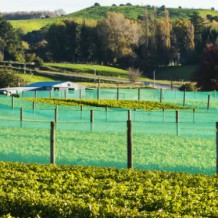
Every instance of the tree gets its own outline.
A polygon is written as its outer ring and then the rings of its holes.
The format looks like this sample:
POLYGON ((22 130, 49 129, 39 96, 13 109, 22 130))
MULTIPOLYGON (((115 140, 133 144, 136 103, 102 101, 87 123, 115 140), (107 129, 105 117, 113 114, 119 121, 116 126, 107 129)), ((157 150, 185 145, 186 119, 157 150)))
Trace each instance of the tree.
POLYGON ((23 86, 25 84, 24 80, 20 78, 20 77, 15 74, 17 73, 11 70, 5 69, 0 69, 0 88, 10 87, 14 87, 23 86))
POLYGON ((102 6, 100 4, 96 2, 95 4, 94 2, 94 7, 97 7, 102 6))
POLYGON ((204 47, 204 44, 202 42, 202 33, 204 30, 206 25, 204 19, 200 16, 199 12, 193 12, 193 13, 190 17, 190 21, 191 21, 194 27, 194 38, 195 46, 196 56, 201 53, 204 47))
POLYGON ((130 82, 132 83, 136 83, 141 75, 142 73, 138 70, 140 69, 129 68, 128 70, 128 74, 130 82))
POLYGON ((193 79, 197 81, 197 87, 201 89, 202 90, 208 91, 213 90, 218 90, 218 46, 210 44, 205 47, 202 57, 201 65, 200 65, 198 70, 195 75, 193 79))
POLYGON ((195 47, 194 38, 194 27, 190 20, 183 20, 179 19, 181 20, 176 20, 176 21, 173 27, 173 36, 175 37, 174 40, 173 45, 175 46, 176 50, 180 52, 181 58, 183 62, 187 63, 191 60, 190 56, 192 56, 195 47))
POLYGON ((16 60, 20 61, 23 57, 22 58, 23 54, 21 44, 17 35, 14 28, 13 28, 11 24, 1 17, 0 18, 0 47, 4 52, 4 59, 7 60, 16 60))
POLYGON ((107 56, 103 59, 106 61, 107 59, 108 61, 113 63, 117 63, 118 60, 126 57, 134 55, 134 49, 133 47, 138 44, 139 38, 139 29, 137 23, 131 23, 131 21, 125 18, 123 14, 115 13, 108 13, 105 19, 100 22, 98 26, 98 34, 100 41, 101 39, 102 48, 104 52, 107 56))
POLYGON ((163 18, 158 21, 157 24, 156 38, 157 38, 156 42, 157 50, 157 58, 156 63, 157 61, 158 65, 168 65, 170 61, 169 50, 171 46, 171 37, 172 25, 169 18, 169 13, 167 9, 164 9, 163 14, 163 18))

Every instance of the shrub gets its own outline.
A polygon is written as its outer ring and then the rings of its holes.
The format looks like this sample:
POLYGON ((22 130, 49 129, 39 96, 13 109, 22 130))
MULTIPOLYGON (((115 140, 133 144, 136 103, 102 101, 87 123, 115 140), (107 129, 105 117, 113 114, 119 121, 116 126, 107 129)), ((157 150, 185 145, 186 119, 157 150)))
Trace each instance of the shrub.
POLYGON ((189 84, 185 84, 180 87, 179 90, 182 91, 186 90, 187 91, 196 91, 196 87, 195 84, 191 83, 187 83, 189 84))

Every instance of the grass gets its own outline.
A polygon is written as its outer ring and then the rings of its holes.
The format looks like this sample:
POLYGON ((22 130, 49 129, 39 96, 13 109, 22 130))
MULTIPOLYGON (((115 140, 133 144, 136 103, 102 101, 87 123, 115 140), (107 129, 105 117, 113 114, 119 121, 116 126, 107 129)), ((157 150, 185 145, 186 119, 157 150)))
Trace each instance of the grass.
MULTIPOLYGON (((62 16, 64 17, 52 18, 37 19, 23 20, 11 20, 9 21, 14 28, 17 29, 22 29, 22 30, 26 35, 26 33, 39 30, 44 27, 49 26, 62 20, 67 19, 71 19, 77 23, 82 24, 84 21, 84 19, 80 18, 75 18, 66 16, 62 16)), ((89 26, 96 26, 96 21, 94 20, 88 19, 90 20, 86 20, 86 25, 89 26)))
POLYGON ((21 78, 28 84, 39 82, 50 81, 54 81, 56 80, 43 76, 41 76, 33 74, 32 75, 27 73, 25 74, 20 73, 16 75, 19 76, 21 78))
POLYGON ((77 64, 63 63, 65 64, 59 63, 45 63, 45 66, 50 68, 51 69, 52 69, 64 72, 69 71, 67 72, 85 73, 86 73, 98 76, 100 75, 117 77, 122 76, 127 76, 128 71, 117 68, 105 66, 98 65, 84 64, 77 64))
MULTIPOLYGON (((85 20, 86 20, 86 25, 92 26, 96 26, 96 21, 100 19, 103 19, 107 13, 112 12, 122 13, 128 18, 133 19, 137 19, 139 15, 140 16, 143 16, 144 12, 144 6, 115 6, 117 7, 109 6, 102 6, 100 7, 90 7, 80 11, 67 15, 63 17, 56 18, 52 18, 27 20, 18 20, 10 21, 14 28, 18 29, 22 29, 25 33, 30 32, 34 30, 38 30, 45 26, 51 25, 51 24, 56 22, 62 19, 74 19, 76 22, 81 23, 85 20)), ((169 8, 170 17, 173 22, 177 19, 186 19, 194 12, 199 12, 202 17, 205 18, 207 14, 211 14, 213 16, 218 16, 218 12, 217 11, 213 11, 206 9, 187 9, 169 8)), ((161 16, 161 11, 157 10, 158 14, 158 16, 161 16)), ((150 13, 153 9, 152 8, 148 8, 148 12, 150 13)))
POLYGON ((170 82, 171 78, 174 82, 174 80, 179 81, 183 80, 184 81, 191 81, 194 73, 196 70, 198 66, 196 65, 182 65, 180 66, 170 66, 163 68, 156 72, 156 76, 157 80, 169 80, 170 82))

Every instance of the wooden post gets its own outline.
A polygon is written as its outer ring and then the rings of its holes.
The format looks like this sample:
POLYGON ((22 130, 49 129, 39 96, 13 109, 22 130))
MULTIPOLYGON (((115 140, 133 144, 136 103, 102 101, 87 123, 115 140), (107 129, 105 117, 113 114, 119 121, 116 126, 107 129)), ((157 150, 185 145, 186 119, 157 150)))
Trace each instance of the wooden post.
POLYGON ((14 96, 11 96, 11 104, 13 110, 14 108, 14 96))
POLYGON ((98 89, 100 89, 100 76, 98 79, 98 89))
POLYGON ((50 91, 50 98, 52 98, 52 88, 50 91))
POLYGON ((35 110, 35 101, 33 101, 32 104, 32 109, 35 110))
POLYGON ((128 110, 128 120, 131 120, 131 110, 128 110))
POLYGON ((59 122, 58 121, 58 105, 56 105, 55 112, 55 123, 59 122))
POLYGON ((34 94, 35 92, 35 98, 37 98, 37 91, 35 89, 34 94))
POLYGON ((93 131, 93 127, 94 117, 94 112, 92 109, 90 112, 90 130, 93 131))
POLYGON ((208 111, 210 107, 210 95, 208 95, 207 108, 208 111))
POLYGON ((79 98, 82 99, 82 89, 80 89, 79 92, 79 98))
POLYGON ((22 97, 24 97, 24 91, 22 91, 22 97))
POLYGON ((117 100, 119 100, 119 87, 117 87, 117 100))
POLYGON ((106 119, 106 123, 108 120, 108 107, 105 107, 106 119))
POLYGON ((160 92, 160 103, 162 103, 162 91, 163 91, 161 87, 160 92))
POLYGON ((67 90, 64 90, 64 96, 66 100, 67 98, 67 90))
POLYGON ((193 123, 195 123, 195 115, 196 109, 193 109, 193 123))
POLYGON ((186 90, 184 90, 183 99, 183 106, 185 106, 185 105, 186 101, 185 103, 186 99, 186 90))
POLYGON ((218 174, 218 122, 216 122, 216 174, 218 174))
POLYGON ((163 114, 163 124, 165 121, 165 109, 163 107, 162 112, 163 110, 162 116, 163 114))
POLYGON ((139 87, 138 89, 138 101, 140 101, 141 97, 141 92, 140 94, 141 89, 139 87))
POLYGON ((97 89, 97 98, 99 101, 100 97, 100 89, 97 89))
POLYGON ((83 106, 80 106, 80 120, 84 119, 83 118, 83 106))
POLYGON ((92 109, 90 112, 90 122, 93 123, 94 121, 94 111, 92 109))
POLYGON ((23 108, 20 108, 20 120, 22 123, 23 119, 23 108))
POLYGON ((179 135, 179 111, 176 111, 176 133, 178 137, 179 135))
POLYGON ((132 122, 133 121, 129 120, 127 122, 127 165, 128 169, 132 169, 133 167, 132 152, 132 122))
POLYGON ((53 120, 51 123, 50 138, 50 164, 55 164, 55 124, 53 120))

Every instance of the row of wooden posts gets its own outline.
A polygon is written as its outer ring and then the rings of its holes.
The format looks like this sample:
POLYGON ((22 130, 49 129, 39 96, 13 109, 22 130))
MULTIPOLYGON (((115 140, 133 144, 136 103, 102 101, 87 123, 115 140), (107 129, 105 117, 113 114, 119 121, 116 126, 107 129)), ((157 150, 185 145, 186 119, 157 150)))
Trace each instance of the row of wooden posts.
MULTIPOLYGON (((131 120, 127 120, 127 168, 133 168, 133 162, 132 155, 133 151, 132 136, 132 122, 131 120)), ((53 121, 51 121, 50 126, 51 127, 50 130, 50 162, 51 164, 55 164, 55 147, 56 139, 55 122, 53 121)))
MULTIPOLYGON (((133 153, 132 130, 132 122, 129 118, 127 121, 127 168, 132 169, 133 167, 133 153)), ((53 121, 51 122, 50 139, 50 162, 51 164, 55 164, 55 127, 55 122, 53 121)), ((218 174, 218 121, 216 124, 216 174, 218 174)), ((129 112, 129 117, 130 119, 130 115, 131 116, 129 112)))
MULTIPOLYGON (((186 91, 184 91, 183 94, 183 106, 187 105, 186 104, 186 91)), ((210 100, 211 96, 209 95, 208 94, 207 101, 207 110, 209 110, 210 106, 210 100)), ((163 103, 163 89, 160 89, 160 103, 163 103)), ((119 88, 117 88, 116 99, 117 100, 121 99, 120 98, 120 93, 119 88)), ((141 98, 141 90, 142 89, 138 88, 138 99, 140 102, 141 98)), ((100 97, 100 89, 97 89, 97 98, 99 101, 100 97)), ((79 99, 82 99, 82 90, 79 90, 79 99)), ((64 90, 64 98, 67 99, 67 90, 64 90)), ((14 96, 12 96, 12 107, 14 107, 14 96)), ((34 91, 34 97, 37 98, 37 91, 34 91)), ((52 90, 50 90, 50 98, 52 98, 52 90)), ((22 93, 22 97, 25 97, 24 90, 22 93)))
MULTIPOLYGON (((175 121, 177 125, 178 128, 177 129, 179 128, 180 118, 180 111, 176 110, 175 113, 175 121)), ((56 105, 56 108, 54 110, 54 122, 57 123, 59 122, 58 115, 58 105, 56 105)), ((20 120, 21 122, 24 121, 24 109, 22 108, 20 108, 20 120)), ((94 123, 94 110, 90 110, 90 123, 94 123)), ((197 122, 196 121, 196 119, 195 112, 196 114, 196 109, 193 109, 193 123, 197 122)), ((165 109, 163 109, 162 112, 162 121, 164 124, 165 120, 165 109)), ((131 119, 131 110, 128 110, 127 113, 128 119, 131 119)), ((108 121, 108 115, 107 117, 108 111, 108 107, 105 107, 106 117, 106 121, 108 121)), ((35 109, 35 102, 33 102, 33 112, 35 109)), ((83 109, 83 106, 80 106, 80 110, 82 113, 83 109)), ((179 131, 177 131, 177 136, 179 136, 179 131)), ((82 119, 82 115, 81 113, 80 120, 82 119)), ((136 111, 136 109, 133 110, 136 111)))

